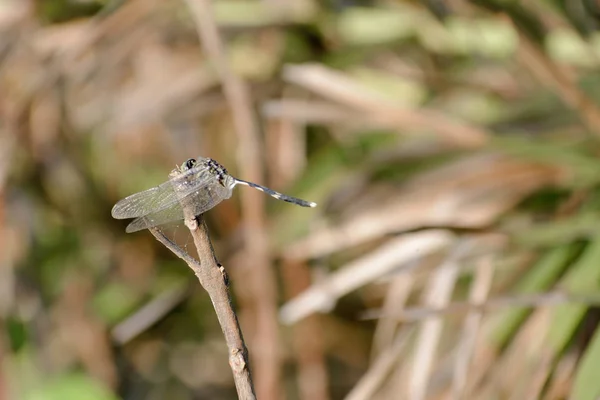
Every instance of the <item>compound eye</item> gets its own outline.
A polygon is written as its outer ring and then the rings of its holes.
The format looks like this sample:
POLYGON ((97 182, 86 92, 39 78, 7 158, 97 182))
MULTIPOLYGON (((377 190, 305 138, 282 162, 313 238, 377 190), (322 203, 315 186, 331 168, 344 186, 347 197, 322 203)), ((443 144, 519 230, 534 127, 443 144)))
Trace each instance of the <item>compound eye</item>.
POLYGON ((186 170, 192 169, 195 165, 196 164, 196 160, 194 159, 188 159, 184 164, 186 170))

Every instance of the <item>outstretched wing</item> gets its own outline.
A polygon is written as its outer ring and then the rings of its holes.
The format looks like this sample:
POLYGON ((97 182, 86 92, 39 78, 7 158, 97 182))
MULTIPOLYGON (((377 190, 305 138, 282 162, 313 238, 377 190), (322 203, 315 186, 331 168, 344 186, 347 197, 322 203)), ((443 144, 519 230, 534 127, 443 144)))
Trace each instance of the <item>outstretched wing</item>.
POLYGON ((130 233, 149 228, 154 227, 174 221, 183 220, 184 217, 182 209, 179 203, 175 203, 170 207, 162 210, 158 212, 139 217, 132 221, 126 228, 126 232, 130 233))
POLYGON ((171 182, 168 181, 160 185, 144 191, 133 194, 117 202, 111 212, 112 217, 118 219, 123 219, 141 217, 170 207, 178 202, 178 197, 171 182))
POLYGON ((138 217, 127 226, 126 232, 129 233, 161 225, 170 222, 184 219, 184 214, 182 204, 186 207, 190 207, 191 212, 195 216, 199 215, 209 210, 231 195, 231 189, 224 188, 222 185, 214 186, 208 185, 198 189, 194 192, 190 193, 179 201, 177 201, 170 206, 159 211, 138 217))
POLYGON ((201 192, 204 188, 213 184, 218 183, 204 164, 186 171, 172 178, 160 185, 129 196, 116 203, 111 212, 112 216, 117 219, 137 218, 169 208, 175 204, 188 197, 201 192))
POLYGON ((187 171, 156 187, 132 195, 119 201, 113 208, 112 215, 116 219, 137 218, 127 226, 126 232, 133 232, 144 229, 183 219, 184 215, 182 207, 186 208, 194 215, 200 215, 231 196, 231 186, 225 187, 205 169, 198 168, 187 171))

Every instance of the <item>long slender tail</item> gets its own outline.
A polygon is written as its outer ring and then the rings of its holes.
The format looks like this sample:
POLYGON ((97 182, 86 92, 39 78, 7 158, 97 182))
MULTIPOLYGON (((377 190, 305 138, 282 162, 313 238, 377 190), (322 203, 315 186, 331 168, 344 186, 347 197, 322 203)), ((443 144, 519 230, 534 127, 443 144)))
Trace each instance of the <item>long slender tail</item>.
POLYGON ((283 194, 263 186, 236 178, 235 184, 239 184, 246 185, 261 191, 279 200, 281 200, 304 207, 316 207, 317 203, 304 200, 283 194))

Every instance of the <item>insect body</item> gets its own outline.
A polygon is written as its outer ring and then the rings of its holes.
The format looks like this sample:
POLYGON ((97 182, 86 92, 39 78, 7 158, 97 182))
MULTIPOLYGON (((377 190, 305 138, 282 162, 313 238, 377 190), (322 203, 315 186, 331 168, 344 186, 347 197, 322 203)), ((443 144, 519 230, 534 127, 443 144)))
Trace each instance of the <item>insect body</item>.
POLYGON ((184 219, 183 205, 195 215, 199 215, 209 210, 224 200, 230 198, 234 187, 239 184, 249 186, 268 194, 272 197, 304 207, 315 207, 316 203, 285 195, 263 186, 236 178, 228 174, 227 170, 214 159, 199 157, 195 159, 189 159, 170 173, 169 180, 158 186, 129 196, 116 203, 111 212, 113 218, 119 219, 136 218, 126 227, 126 232, 133 232, 164 224, 170 222, 184 219))

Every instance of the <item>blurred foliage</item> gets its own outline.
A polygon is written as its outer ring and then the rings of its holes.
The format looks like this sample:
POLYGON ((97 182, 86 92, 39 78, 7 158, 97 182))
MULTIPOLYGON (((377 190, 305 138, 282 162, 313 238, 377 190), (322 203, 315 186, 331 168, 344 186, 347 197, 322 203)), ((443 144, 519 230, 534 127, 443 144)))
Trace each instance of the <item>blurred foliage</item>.
MULTIPOLYGON (((600 145, 600 7, 588 0, 524 2, 492 0, 462 1, 301 1, 216 0, 212 10, 233 71, 246 81, 260 133, 261 184, 319 203, 313 211, 266 199, 265 229, 270 277, 260 274, 243 232, 253 226, 238 193, 206 214, 217 255, 230 274, 233 297, 247 342, 260 399, 490 398, 597 399, 600 394, 598 309, 600 242, 600 145), (259 339, 265 328, 274 340, 267 346, 259 339)), ((0 311, 2 319, 0 397, 19 399, 236 399, 224 341, 210 301, 189 269, 145 232, 125 235, 125 223, 111 219, 109 210, 118 199, 164 182, 173 166, 198 155, 214 157, 238 177, 246 178, 241 133, 236 131, 218 65, 210 56, 185 1, 133 0, 0 0, 0 311)), ((180 246, 193 253, 185 227, 177 223, 163 228, 180 246)))

